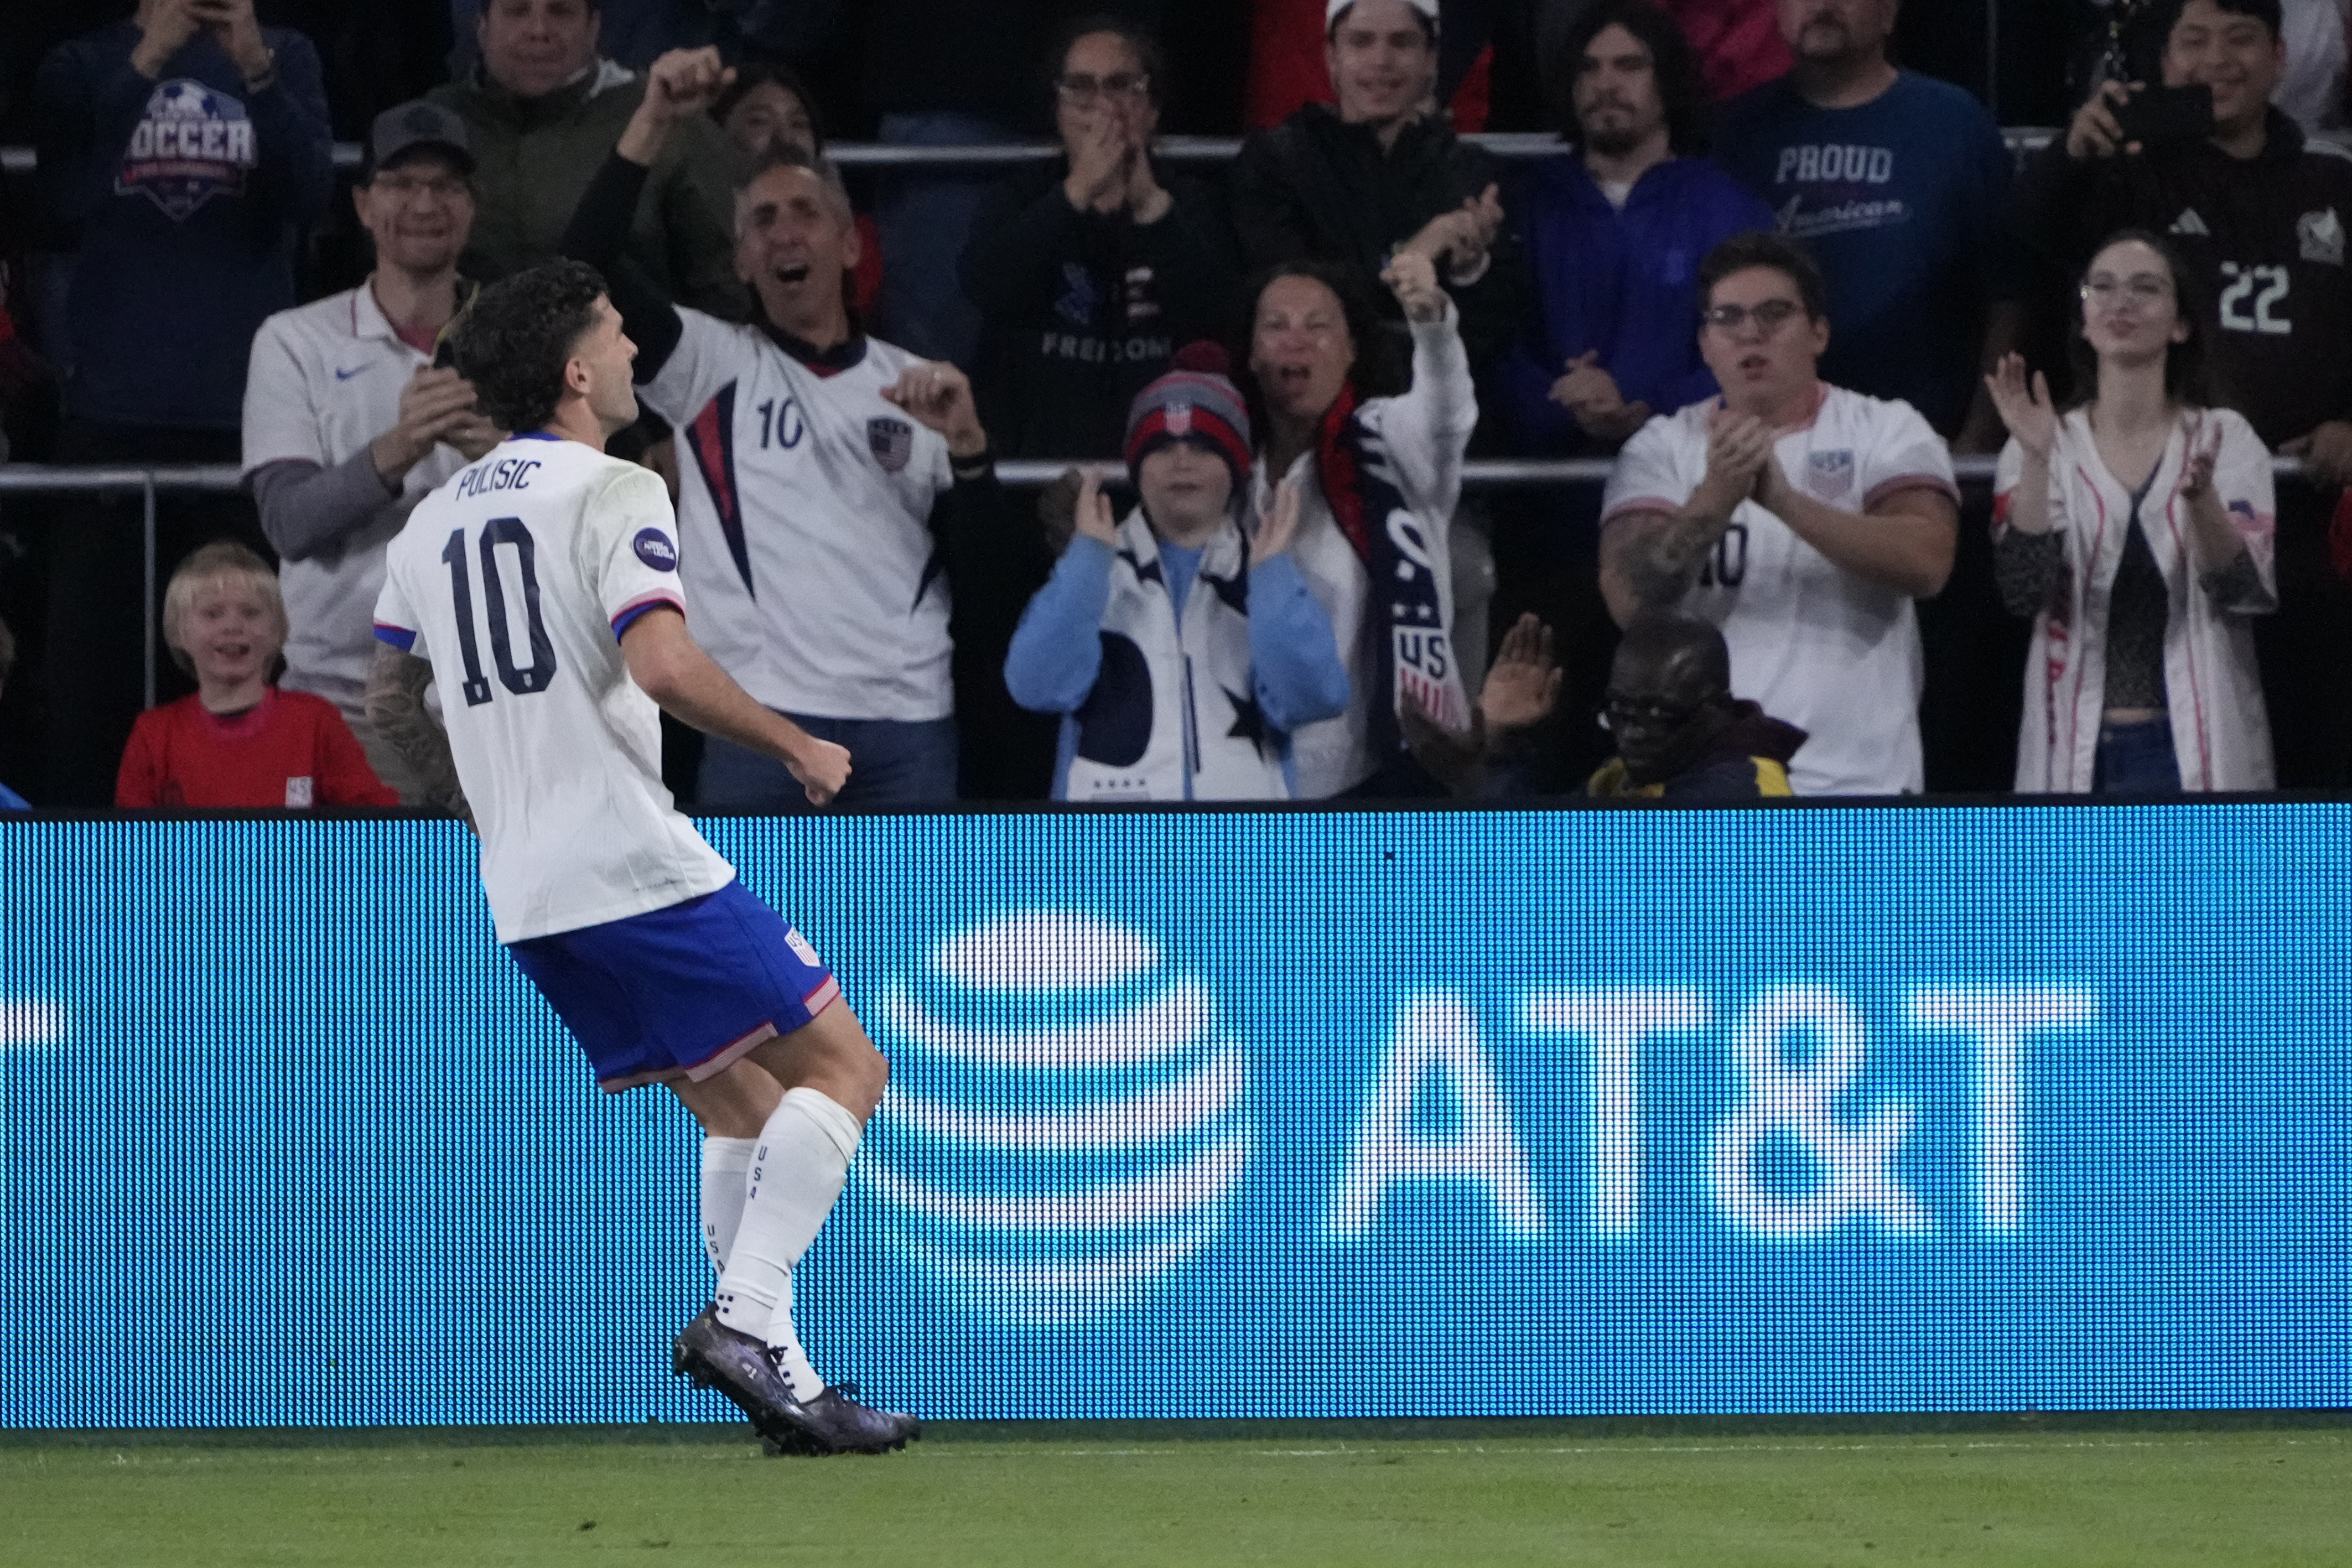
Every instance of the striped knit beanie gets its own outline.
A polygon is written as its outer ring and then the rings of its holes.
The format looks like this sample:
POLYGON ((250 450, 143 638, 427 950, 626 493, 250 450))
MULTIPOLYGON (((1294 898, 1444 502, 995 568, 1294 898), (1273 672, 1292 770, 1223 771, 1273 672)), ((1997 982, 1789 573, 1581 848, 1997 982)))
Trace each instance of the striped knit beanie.
POLYGON ((1206 443, 1224 458, 1233 475, 1235 496, 1242 494, 1252 463, 1251 428, 1244 401, 1227 374, 1227 356, 1213 342, 1202 341, 1186 345, 1174 355, 1174 369, 1147 385, 1131 405, 1123 453, 1132 479, 1145 455, 1172 441, 1189 438, 1206 443))

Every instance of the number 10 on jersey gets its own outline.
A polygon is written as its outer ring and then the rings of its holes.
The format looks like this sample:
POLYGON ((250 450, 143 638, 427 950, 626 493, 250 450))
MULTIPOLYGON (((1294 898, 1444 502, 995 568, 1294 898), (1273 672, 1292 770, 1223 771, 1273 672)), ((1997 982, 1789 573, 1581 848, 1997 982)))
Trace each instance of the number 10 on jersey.
MULTIPOLYGON (((478 546, 489 639, 499 682, 511 693, 521 697, 547 689, 558 670, 557 660, 541 616, 533 538, 519 517, 491 519, 483 528, 478 546), (506 586, 499 571, 498 549, 512 545, 522 589, 530 663, 519 667, 514 657, 506 586)), ((469 707, 490 702, 493 693, 483 670, 478 643, 465 529, 451 531, 441 556, 450 570, 453 605, 465 678, 461 689, 469 707)))

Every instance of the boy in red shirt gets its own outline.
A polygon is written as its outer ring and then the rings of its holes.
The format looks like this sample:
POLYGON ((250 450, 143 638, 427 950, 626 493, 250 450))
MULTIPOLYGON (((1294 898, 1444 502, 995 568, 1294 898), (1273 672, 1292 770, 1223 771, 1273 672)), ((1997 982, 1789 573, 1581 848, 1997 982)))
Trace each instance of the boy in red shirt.
POLYGON ((333 704, 308 693, 279 689, 271 683, 289 626, 276 576, 259 556, 243 545, 222 541, 197 550, 180 565, 167 587, 163 610, 164 636, 175 660, 199 682, 197 693, 141 715, 126 748, 115 792, 118 808, 309 808, 320 805, 395 806, 399 797, 373 774, 358 742, 333 704))

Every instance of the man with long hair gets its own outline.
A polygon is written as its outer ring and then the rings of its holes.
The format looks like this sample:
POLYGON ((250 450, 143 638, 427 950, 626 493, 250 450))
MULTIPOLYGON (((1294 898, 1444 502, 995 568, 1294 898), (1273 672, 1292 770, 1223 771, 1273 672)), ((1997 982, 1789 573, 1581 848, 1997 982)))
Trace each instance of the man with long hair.
POLYGON ((1584 14, 1555 58, 1556 95, 1570 110, 1562 132, 1570 153, 1532 163, 1513 195, 1540 314, 1497 370, 1497 389, 1523 453, 1612 453, 1649 417, 1712 395, 1717 390, 1696 349, 1696 261, 1733 234, 1772 226, 1771 210, 1706 157, 1706 100, 1696 60, 1672 20, 1650 0, 1606 0, 1584 14))

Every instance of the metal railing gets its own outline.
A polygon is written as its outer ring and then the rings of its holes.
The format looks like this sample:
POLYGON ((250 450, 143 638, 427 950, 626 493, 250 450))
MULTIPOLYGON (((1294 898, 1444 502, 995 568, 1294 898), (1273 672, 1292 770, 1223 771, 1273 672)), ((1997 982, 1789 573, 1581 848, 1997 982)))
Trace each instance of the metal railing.
MULTIPOLYGON (((879 142, 835 142, 828 146, 828 155, 842 167, 879 169, 903 167, 988 168, 1046 161, 1062 154, 1061 143, 1045 142, 925 146, 879 142)), ((1549 132, 1470 133, 1462 139, 1504 159, 1527 159, 1558 154, 1562 149, 1559 137, 1549 132)), ((1169 136, 1155 142, 1155 153, 1170 162, 1209 163, 1229 161, 1242 145, 1239 138, 1169 136)), ((2046 127, 2012 127, 2002 132, 2012 155, 2021 159, 2046 145, 2058 132, 2046 127)), ((0 147, 0 169, 14 174, 29 174, 37 167, 35 149, 24 146, 0 147)), ((360 143, 337 142, 333 148, 335 167, 343 171, 356 171, 363 159, 360 143)))

